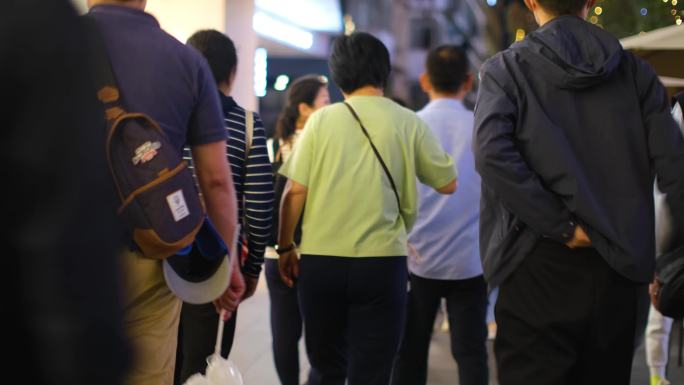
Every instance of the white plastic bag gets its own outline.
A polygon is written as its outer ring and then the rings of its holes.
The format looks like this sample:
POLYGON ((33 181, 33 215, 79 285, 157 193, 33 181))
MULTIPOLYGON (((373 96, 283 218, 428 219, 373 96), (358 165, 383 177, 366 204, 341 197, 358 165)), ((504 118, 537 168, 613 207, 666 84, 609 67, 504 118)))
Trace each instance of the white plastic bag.
POLYGON ((223 358, 220 353, 224 326, 224 311, 220 313, 216 344, 214 354, 207 358, 208 365, 206 371, 206 376, 198 373, 190 377, 183 385, 244 385, 242 376, 239 370, 233 361, 223 358))

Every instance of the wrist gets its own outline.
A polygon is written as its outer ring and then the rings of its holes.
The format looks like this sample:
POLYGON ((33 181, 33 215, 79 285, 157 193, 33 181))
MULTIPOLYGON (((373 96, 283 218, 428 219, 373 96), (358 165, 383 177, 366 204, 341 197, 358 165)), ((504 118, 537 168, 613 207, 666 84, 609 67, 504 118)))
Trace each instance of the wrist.
POLYGON ((283 245, 280 244, 275 247, 276 251, 277 254, 280 255, 284 254, 293 250, 295 250, 296 246, 297 245, 293 242, 289 242, 291 243, 283 245))

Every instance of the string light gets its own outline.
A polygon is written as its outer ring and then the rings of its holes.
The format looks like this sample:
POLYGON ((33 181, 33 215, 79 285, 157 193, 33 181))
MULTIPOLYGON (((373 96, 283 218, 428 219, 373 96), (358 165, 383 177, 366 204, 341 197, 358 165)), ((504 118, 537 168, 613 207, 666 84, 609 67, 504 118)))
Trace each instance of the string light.
POLYGON ((515 41, 517 42, 522 41, 525 37, 526 33, 524 29, 518 29, 516 30, 516 34, 515 41))

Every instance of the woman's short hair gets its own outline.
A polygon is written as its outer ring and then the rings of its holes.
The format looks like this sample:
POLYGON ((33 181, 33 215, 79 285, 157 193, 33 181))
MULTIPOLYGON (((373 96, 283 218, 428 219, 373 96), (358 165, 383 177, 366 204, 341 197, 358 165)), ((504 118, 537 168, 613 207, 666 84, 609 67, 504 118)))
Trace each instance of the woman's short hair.
POLYGON ((360 32, 356 32, 348 36, 341 36, 335 39, 329 61, 329 66, 333 80, 343 92, 348 94, 364 86, 372 86, 384 89, 391 70, 390 58, 388 50, 382 42, 371 34, 360 32))

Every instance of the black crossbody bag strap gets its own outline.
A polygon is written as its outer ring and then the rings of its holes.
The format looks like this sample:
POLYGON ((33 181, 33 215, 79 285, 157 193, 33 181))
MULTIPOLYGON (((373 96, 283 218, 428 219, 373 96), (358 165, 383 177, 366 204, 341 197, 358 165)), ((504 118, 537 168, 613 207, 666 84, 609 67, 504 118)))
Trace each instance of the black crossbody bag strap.
POLYGON ((372 141, 369 135, 367 130, 361 121, 356 112, 348 102, 344 102, 344 103, 360 126, 364 134, 367 138, 375 155, 382 167, 385 173, 388 178, 394 193, 398 206, 400 213, 401 211, 401 207, 399 195, 394 181, 389 170, 376 147, 372 141))

